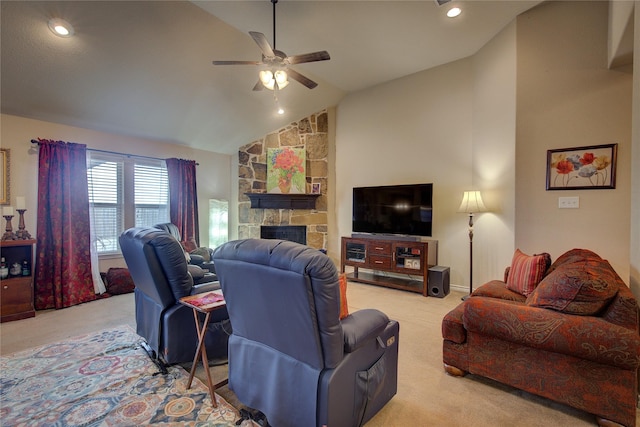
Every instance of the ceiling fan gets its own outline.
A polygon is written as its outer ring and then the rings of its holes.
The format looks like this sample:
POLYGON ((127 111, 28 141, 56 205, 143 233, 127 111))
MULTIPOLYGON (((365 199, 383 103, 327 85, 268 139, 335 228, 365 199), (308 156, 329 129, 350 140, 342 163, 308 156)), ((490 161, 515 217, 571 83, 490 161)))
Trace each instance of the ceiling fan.
POLYGON ((259 91, 265 88, 272 90, 277 90, 282 89, 287 86, 289 77, 297 81, 311 90, 316 87, 317 83, 289 67, 290 65, 313 62, 329 60, 331 55, 326 51, 321 51, 291 56, 287 56, 284 52, 276 49, 276 15, 275 11, 278 0, 271 0, 273 7, 273 48, 269 43, 266 37, 263 33, 250 31, 249 33, 253 39, 262 51, 262 61, 213 61, 213 65, 251 65, 264 66, 264 69, 259 72, 259 79, 253 89, 255 91, 259 91))

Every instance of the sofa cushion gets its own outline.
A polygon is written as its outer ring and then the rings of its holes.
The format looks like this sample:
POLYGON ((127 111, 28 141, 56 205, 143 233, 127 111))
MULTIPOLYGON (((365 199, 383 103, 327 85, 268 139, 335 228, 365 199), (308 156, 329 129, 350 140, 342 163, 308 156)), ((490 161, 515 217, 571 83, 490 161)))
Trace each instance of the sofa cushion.
POLYGON ((566 252, 556 259, 553 263, 548 269, 547 274, 548 275, 556 269, 560 267, 565 264, 570 264, 576 262, 588 260, 594 260, 599 261, 603 259, 600 256, 593 252, 589 250, 576 248, 577 249, 572 249, 566 252))
POLYGON ((527 304, 531 306, 546 308, 569 314, 593 316, 602 311, 614 297, 618 291, 620 284, 620 279, 606 260, 582 259, 568 263, 564 263, 546 276, 534 291, 527 299, 527 304))
POLYGON ((506 285, 507 289, 518 293, 526 297, 530 295, 538 284, 542 279, 550 264, 550 255, 545 253, 529 256, 525 254, 516 248, 512 261, 508 275, 506 285))
POLYGON ((493 280, 484 284, 473 291, 472 296, 477 296, 495 298, 505 300, 516 301, 524 303, 526 301, 526 297, 521 294, 508 289, 505 282, 497 280, 493 280))
POLYGON ((640 309, 634 296, 629 287, 625 285, 619 287, 617 294, 602 314, 603 319, 614 324, 634 330, 638 332, 640 324, 640 309))

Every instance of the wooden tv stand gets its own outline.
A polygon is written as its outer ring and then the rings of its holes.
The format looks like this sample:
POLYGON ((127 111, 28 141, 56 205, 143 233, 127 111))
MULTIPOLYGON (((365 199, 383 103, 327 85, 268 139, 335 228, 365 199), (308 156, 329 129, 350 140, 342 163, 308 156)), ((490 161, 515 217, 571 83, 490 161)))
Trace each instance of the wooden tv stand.
POLYGON ((348 279, 353 281, 409 291, 420 293, 426 297, 428 293, 428 268, 437 263, 437 241, 418 241, 386 239, 379 239, 374 236, 365 238, 342 237, 341 252, 341 272, 345 273, 345 266, 353 266, 353 272, 348 274, 348 279), (422 276, 421 280, 417 280, 409 276, 422 276), (432 253, 429 252, 429 244, 433 246, 432 253), (384 272, 395 274, 391 275, 380 274, 384 272), (365 272, 359 271, 361 269, 369 270, 365 272))

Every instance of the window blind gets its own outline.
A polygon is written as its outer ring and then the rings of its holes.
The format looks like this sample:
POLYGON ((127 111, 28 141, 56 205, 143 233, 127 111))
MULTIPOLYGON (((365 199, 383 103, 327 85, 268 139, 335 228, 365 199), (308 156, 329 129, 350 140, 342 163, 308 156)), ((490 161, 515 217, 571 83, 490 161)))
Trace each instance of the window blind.
POLYGON ((121 156, 88 151, 87 175, 88 179, 90 208, 92 212, 92 238, 96 241, 99 254, 119 253, 118 238, 123 231, 134 226, 152 226, 156 224, 169 221, 169 202, 168 179, 165 161, 133 156, 121 156))

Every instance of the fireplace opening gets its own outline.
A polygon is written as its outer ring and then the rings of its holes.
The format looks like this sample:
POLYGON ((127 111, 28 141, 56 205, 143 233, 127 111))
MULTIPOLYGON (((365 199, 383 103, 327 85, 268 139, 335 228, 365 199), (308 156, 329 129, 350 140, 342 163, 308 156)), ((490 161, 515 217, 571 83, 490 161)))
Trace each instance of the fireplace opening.
POLYGON ((306 245, 306 226, 261 226, 260 231, 260 237, 264 239, 278 239, 291 241, 306 245))

